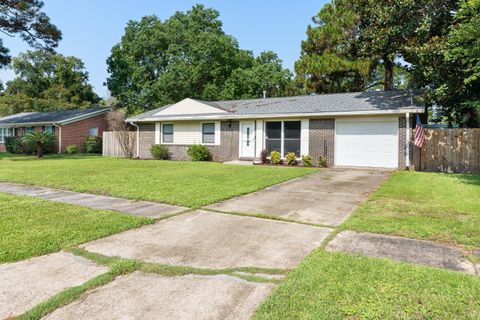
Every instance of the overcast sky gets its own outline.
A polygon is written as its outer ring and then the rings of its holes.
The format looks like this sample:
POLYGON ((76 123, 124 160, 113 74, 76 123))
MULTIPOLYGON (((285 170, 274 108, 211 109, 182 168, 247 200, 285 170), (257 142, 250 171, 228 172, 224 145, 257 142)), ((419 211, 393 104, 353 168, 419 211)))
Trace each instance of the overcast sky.
MULTIPOLYGON (((277 53, 284 62, 284 66, 293 71, 293 66, 300 53, 300 43, 305 37, 307 25, 311 23, 311 19, 327 1, 301 0, 276 0, 244 0, 240 1, 220 0, 202 1, 176 0, 135 0, 44 0, 45 5, 43 11, 50 17, 52 22, 62 31, 63 39, 56 50, 62 54, 75 56, 82 59, 90 75, 90 80, 98 94, 105 97, 109 92, 103 85, 108 75, 105 61, 113 45, 119 42, 128 20, 139 20, 142 16, 154 14, 164 21, 176 11, 184 11, 190 9, 196 2, 219 11, 224 31, 237 39, 241 48, 253 51, 256 55, 265 50, 271 50, 277 53)), ((3 37, 4 43, 10 50, 13 56, 29 48, 18 38, 3 37)), ((0 70, 0 78, 4 83, 14 77, 12 70, 0 70)))

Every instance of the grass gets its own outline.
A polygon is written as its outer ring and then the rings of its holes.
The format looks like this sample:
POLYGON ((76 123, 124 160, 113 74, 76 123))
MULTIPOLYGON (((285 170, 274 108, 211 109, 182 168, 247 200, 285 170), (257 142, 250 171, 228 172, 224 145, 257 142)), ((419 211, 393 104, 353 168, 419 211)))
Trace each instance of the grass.
POLYGON ((271 296, 258 308, 254 319, 408 319, 480 319, 480 278, 444 270, 406 264, 380 259, 367 258, 338 253, 329 253, 319 248, 306 258, 299 267, 288 274, 286 280, 277 287, 271 296))
POLYGON ((342 225, 342 229, 362 231, 402 236, 406 237, 430 240, 464 246, 468 249, 480 247, 480 175, 432 173, 399 171, 394 173, 365 203, 358 208, 350 218, 342 225))
POLYGON ((0 181, 7 181, 66 189, 75 191, 109 195, 123 198, 154 201, 194 208, 210 204, 236 196, 256 191, 275 184, 318 171, 311 168, 297 168, 248 166, 236 166, 210 162, 168 161, 153 161, 107 158, 87 156, 65 157, 51 155, 41 161, 31 157, 23 157, 5 158, 0 161, 0 181))
POLYGON ((17 196, 0 193, 0 263, 12 262, 57 251, 88 241, 153 222, 152 219, 136 217, 105 210, 97 210, 24 196, 17 196))

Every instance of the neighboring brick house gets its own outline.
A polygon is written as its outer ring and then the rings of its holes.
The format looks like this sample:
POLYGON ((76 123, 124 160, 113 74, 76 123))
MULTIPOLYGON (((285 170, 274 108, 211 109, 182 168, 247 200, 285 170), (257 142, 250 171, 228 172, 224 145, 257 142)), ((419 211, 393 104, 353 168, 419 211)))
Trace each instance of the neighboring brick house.
POLYGON ((151 158, 150 147, 154 144, 163 144, 168 146, 171 158, 175 160, 186 160, 188 146, 195 144, 205 144, 210 150, 214 161, 245 160, 259 161, 261 150, 266 150, 269 155, 272 150, 279 151, 283 158, 289 152, 294 152, 298 159, 307 154, 312 156, 316 165, 320 156, 325 158, 329 166, 356 166, 402 168, 408 166, 408 137, 411 115, 425 112, 424 107, 414 104, 410 93, 403 91, 364 92, 228 101, 203 101, 188 99, 129 118, 127 122, 138 128, 137 149, 137 158, 151 158))
POLYGON ((47 131, 53 133, 56 137, 56 144, 53 151, 60 153, 65 152, 67 146, 73 144, 77 145, 82 152, 85 148, 84 146, 88 136, 102 136, 103 132, 107 130, 106 114, 111 109, 107 108, 90 108, 88 109, 81 109, 46 112, 33 112, 21 113, 0 118, 0 152, 6 151, 5 144, 5 138, 9 136, 20 136, 32 131, 47 131))

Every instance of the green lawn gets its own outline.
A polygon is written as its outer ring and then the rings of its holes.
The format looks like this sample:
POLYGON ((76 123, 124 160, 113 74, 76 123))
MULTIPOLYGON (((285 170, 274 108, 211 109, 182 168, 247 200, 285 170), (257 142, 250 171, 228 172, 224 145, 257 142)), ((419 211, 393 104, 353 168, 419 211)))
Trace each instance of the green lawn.
POLYGON ((289 274, 286 279, 259 308, 254 319, 427 319, 480 319, 480 278, 444 270, 406 264, 384 260, 360 257, 346 254, 326 252, 319 248, 303 261, 300 266, 289 274))
POLYGON ((342 225, 343 229, 363 231, 403 236, 413 238, 425 239, 462 245, 470 249, 480 246, 480 175, 432 173, 398 171, 393 174, 368 200, 355 211, 351 218, 342 225))
POLYGON ((97 210, 23 196, 16 196, 0 193, 0 263, 12 262, 36 256, 58 251, 63 248, 78 244, 153 222, 151 219, 136 217, 105 210, 97 210))
POLYGON ((191 207, 201 206, 213 203, 239 195, 252 192, 280 182, 315 172, 313 168, 298 168, 227 165, 211 162, 167 161, 119 159, 87 156, 65 157, 51 156, 41 160, 30 157, 4 158, 0 161, 0 181, 8 181, 68 189, 76 191, 110 195, 125 198, 147 200, 191 207))

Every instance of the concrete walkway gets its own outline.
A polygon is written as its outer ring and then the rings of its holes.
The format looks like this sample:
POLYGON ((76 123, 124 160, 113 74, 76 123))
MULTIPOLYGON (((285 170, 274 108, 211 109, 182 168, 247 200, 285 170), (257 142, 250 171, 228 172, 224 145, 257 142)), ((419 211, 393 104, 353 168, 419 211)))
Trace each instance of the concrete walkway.
POLYGON ((91 291, 87 296, 54 312, 43 319, 76 319, 80 320, 127 319, 199 319, 246 320, 250 319, 259 303, 264 300, 274 287, 272 283, 255 283, 224 275, 214 276, 203 276, 193 275, 170 277, 135 272, 124 276, 118 277, 115 281, 91 291))
POLYGON ((119 198, 67 191, 63 191, 50 188, 24 185, 4 182, 0 182, 0 192, 8 193, 18 195, 25 195, 65 203, 97 209, 113 210, 133 215, 155 218, 160 218, 184 211, 186 208, 151 202, 143 201, 136 201, 119 198))
POLYGON ((266 214, 294 220, 299 222, 317 224, 328 226, 337 226, 347 219, 355 208, 368 197, 369 193, 379 186, 389 175, 391 171, 371 169, 325 169, 318 173, 270 187, 266 189, 209 206, 208 208, 226 212, 258 214, 266 214))
POLYGON ((90 261, 72 254, 63 252, 59 252, 13 263, 5 264, 0 264, 0 319, 4 319, 8 317, 20 315, 36 305, 67 288, 80 285, 94 277, 108 271, 108 268, 97 265, 90 261))
POLYGON ((430 241, 419 240, 379 234, 366 233, 362 233, 351 231, 343 231, 336 236, 333 240, 328 243, 327 250, 332 251, 338 251, 356 254, 361 254, 372 257, 383 258, 387 258, 399 261, 436 267, 474 274, 475 274, 475 268, 473 264, 465 258, 466 253, 455 247, 430 241))

